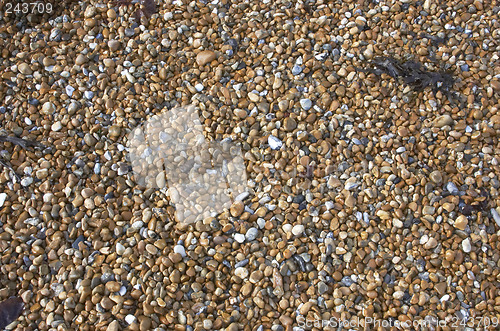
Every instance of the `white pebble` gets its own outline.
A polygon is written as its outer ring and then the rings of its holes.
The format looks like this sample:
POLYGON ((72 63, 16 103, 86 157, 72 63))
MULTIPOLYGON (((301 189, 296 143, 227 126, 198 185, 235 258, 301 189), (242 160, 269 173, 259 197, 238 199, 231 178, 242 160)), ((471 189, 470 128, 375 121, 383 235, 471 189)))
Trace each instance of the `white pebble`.
POLYGON ((239 233, 235 233, 237 234, 234 234, 234 239, 239 243, 243 243, 245 240, 245 235, 239 233))
POLYGON ((283 144, 282 141, 272 135, 271 134, 268 138, 268 143, 272 150, 277 150, 281 148, 283 144))
POLYGON ((492 216, 497 225, 500 227, 500 216, 496 209, 492 208, 491 211, 492 216))
POLYGON ((136 317, 130 314, 126 316, 125 319, 125 320, 129 325, 135 322, 136 321, 136 317))
POLYGON ((244 267, 239 267, 235 269, 235 275, 242 279, 245 279, 248 275, 249 274, 248 270, 244 267))
POLYGON ((289 233, 292 229, 292 225, 287 223, 288 224, 284 224, 282 227, 282 228, 285 233, 289 233))
POLYGON ((123 296, 127 293, 127 290, 125 286, 121 286, 119 292, 120 295, 123 296))
POLYGON ((247 241, 250 241, 248 242, 255 240, 258 234, 258 230, 254 227, 252 227, 248 229, 245 236, 247 241))
POLYGON ((71 86, 71 85, 68 85, 65 87, 66 93, 70 98, 75 90, 76 89, 71 86))
POLYGON ((187 256, 186 255, 186 252, 184 247, 181 245, 175 245, 174 248, 174 253, 178 253, 179 254, 183 257, 187 256))
POLYGON ((235 201, 242 201, 248 197, 249 196, 249 192, 243 192, 239 194, 235 199, 235 201))
POLYGON ((0 193, 0 207, 2 207, 3 206, 5 201, 6 201, 7 195, 6 193, 0 193))
POLYGON ((125 248, 122 244, 118 243, 116 245, 115 251, 116 250, 117 255, 122 255, 124 253, 125 249, 125 248))
POLYGON ((462 248, 465 253, 470 253, 471 251, 471 245, 470 238, 467 238, 462 241, 462 248))
POLYGON ((25 187, 28 186, 33 183, 33 178, 31 177, 26 177, 21 180, 21 185, 25 187))
POLYGON ((293 235, 298 236, 303 234, 305 229, 304 226, 305 225, 299 224, 294 226, 293 225, 292 231, 291 229, 293 235))
POLYGON ((201 84, 199 83, 195 85, 195 89, 199 92, 201 92, 204 88, 205 87, 201 84))
POLYGON ((57 132, 61 130, 62 129, 62 125, 60 121, 56 121, 58 122, 53 123, 51 127, 51 130, 55 132, 57 132))
POLYGON ((309 99, 301 99, 300 102, 301 107, 305 110, 309 110, 312 106, 312 101, 309 99))

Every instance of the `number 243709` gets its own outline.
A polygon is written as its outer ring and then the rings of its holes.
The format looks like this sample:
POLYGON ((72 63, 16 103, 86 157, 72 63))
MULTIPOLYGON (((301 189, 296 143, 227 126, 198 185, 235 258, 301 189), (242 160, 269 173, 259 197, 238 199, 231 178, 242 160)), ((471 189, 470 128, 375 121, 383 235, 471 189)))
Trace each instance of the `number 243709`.
POLYGON ((15 4, 11 3, 5 3, 5 14, 11 14, 13 13, 18 14, 41 14, 48 13, 50 14, 53 10, 52 3, 34 2, 24 2, 15 4))

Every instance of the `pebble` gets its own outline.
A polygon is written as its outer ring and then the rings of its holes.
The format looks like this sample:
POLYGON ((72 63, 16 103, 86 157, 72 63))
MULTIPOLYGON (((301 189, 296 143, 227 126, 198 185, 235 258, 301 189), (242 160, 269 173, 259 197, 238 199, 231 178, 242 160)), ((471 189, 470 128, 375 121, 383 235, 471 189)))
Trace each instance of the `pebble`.
POLYGON ((245 235, 240 233, 236 233, 235 235, 234 233, 234 238, 237 242, 241 244, 241 243, 245 242, 246 237, 245 236, 245 235))
POLYGON ((434 126, 438 128, 441 128, 445 126, 452 126, 454 123, 454 121, 450 115, 442 115, 438 117, 437 117, 434 122, 434 126))
POLYGON ((24 75, 31 75, 33 72, 29 65, 26 63, 22 63, 18 65, 18 71, 24 75))
POLYGON ((234 272, 236 276, 237 276, 242 279, 244 279, 248 277, 249 273, 247 269, 243 267, 237 267, 234 272))
POLYGON ((459 215, 455 221, 454 223, 454 227, 458 229, 464 231, 468 223, 467 217, 463 215, 459 215))
POLYGON ((302 99, 300 100, 300 104, 302 108, 302 109, 307 110, 309 110, 312 106, 312 101, 309 99, 302 99))
POLYGON ((199 52, 196 57, 196 61, 199 66, 203 66, 211 62, 216 59, 216 56, 215 52, 208 50, 207 50, 199 52))
POLYGON ((248 229, 245 235, 247 241, 249 242, 255 240, 257 238, 258 232, 257 228, 256 228, 253 227, 248 229))
POLYGON ((292 234, 296 236, 300 236, 304 234, 305 227, 301 224, 296 224, 298 225, 294 225, 291 230, 292 234))
POLYGON ((0 207, 4 207, 3 206, 7 198, 7 194, 2 192, 1 194, 0 192, 0 207))
POLYGON ((275 150, 279 150, 283 145, 282 141, 280 140, 276 137, 272 135, 271 134, 268 138, 268 143, 271 149, 275 150))
POLYGON ((186 252, 184 246, 180 245, 175 245, 173 250, 175 254, 176 253, 180 254, 182 257, 186 257, 186 252))
POLYGON ((470 253, 471 251, 471 243, 470 238, 467 238, 462 241, 462 250, 466 253, 470 253))
POLYGON ((493 218, 497 225, 500 227, 500 216, 496 209, 492 208, 490 211, 493 218))

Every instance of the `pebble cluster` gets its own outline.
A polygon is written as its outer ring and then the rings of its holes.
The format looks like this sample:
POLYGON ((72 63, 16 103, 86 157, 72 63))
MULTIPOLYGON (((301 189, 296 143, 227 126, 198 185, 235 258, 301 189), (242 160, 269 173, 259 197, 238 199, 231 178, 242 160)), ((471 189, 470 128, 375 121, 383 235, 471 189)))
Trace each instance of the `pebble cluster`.
POLYGON ((138 3, 120 7, 114 1, 90 0, 73 2, 59 15, 32 27, 0 13, 0 133, 40 141, 46 148, 22 148, 5 141, 0 148, 0 157, 20 175, 21 181, 5 166, 0 172, 0 301, 16 294, 22 298, 27 309, 12 327, 19 330, 293 330, 299 318, 314 320, 371 318, 405 321, 437 319, 449 321, 471 319, 470 330, 483 328, 477 317, 500 318, 500 230, 499 167, 500 24, 496 2, 468 0, 462 2, 392 1, 158 1, 158 12, 148 19, 134 20, 130 17, 138 3), (176 107, 195 105, 208 140, 230 139, 241 148, 247 175, 247 192, 221 214, 189 224, 176 221, 174 205, 164 190, 137 186, 126 152, 128 134, 150 117, 176 107), (417 92, 387 76, 363 71, 377 55, 422 63, 429 71, 449 70, 455 79, 453 90, 467 102, 452 105, 445 95, 427 90, 417 92))

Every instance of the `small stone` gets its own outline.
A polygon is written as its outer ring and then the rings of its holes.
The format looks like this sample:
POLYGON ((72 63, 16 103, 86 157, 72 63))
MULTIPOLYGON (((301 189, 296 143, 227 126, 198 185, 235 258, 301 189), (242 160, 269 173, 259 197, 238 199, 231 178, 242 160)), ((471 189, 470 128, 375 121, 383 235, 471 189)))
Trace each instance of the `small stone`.
POLYGON ((467 217, 463 215, 459 215, 461 216, 458 216, 454 223, 454 227, 458 229, 464 231, 468 223, 467 217))
POLYGON ((294 119, 290 117, 286 117, 283 122, 284 128, 287 131, 292 131, 297 128, 297 123, 294 119))
POLYGON ((300 102, 301 107, 305 110, 309 110, 312 106, 312 102, 311 100, 306 98, 307 99, 301 99, 300 102))
POLYGON ((302 71, 303 69, 302 67, 298 65, 294 65, 292 69, 292 74, 295 76, 299 75, 302 71))
POLYGON ((114 126, 110 126, 108 132, 110 136, 110 137, 115 138, 120 136, 121 132, 121 128, 117 126, 113 125, 114 126))
POLYGON ((399 290, 400 291, 395 291, 393 294, 393 298, 397 300, 401 300, 399 299, 403 298, 404 294, 404 292, 399 290))
POLYGON ((472 248, 470 238, 467 238, 462 241, 462 250, 466 253, 470 253, 472 248))
POLYGON ((291 230, 292 234, 296 236, 301 236, 304 232, 305 228, 304 225, 300 224, 296 224, 298 225, 293 226, 291 230))
POLYGON ((244 205, 242 201, 236 201, 231 205, 230 210, 230 212, 233 217, 237 217, 241 215, 244 209, 244 205))
POLYGON ((441 128, 445 126, 452 126, 454 123, 454 121, 450 115, 441 115, 434 120, 434 126, 438 128, 441 128))
POLYGON ((108 46, 110 50, 111 51, 113 52, 119 49, 121 45, 121 43, 117 40, 112 39, 114 40, 108 40, 108 46))
POLYGON ((349 191, 359 186, 359 182, 358 182, 356 177, 350 177, 345 183, 344 188, 349 191))
POLYGON ((234 240, 241 244, 242 243, 244 242, 246 238, 245 235, 244 235, 240 233, 235 233, 234 236, 234 240))
POLYGON ((283 144, 281 140, 280 140, 276 137, 272 135, 271 134, 268 138, 268 143, 271 149, 276 150, 280 149, 281 148, 283 144))
POLYGON ((258 232, 257 228, 253 227, 252 227, 248 229, 245 235, 247 241, 249 242, 255 240, 257 238, 258 232))
POLYGON ((71 86, 71 85, 67 85, 65 88, 66 94, 70 97, 72 96, 75 90, 76 89, 71 86))
POLYGON ((204 87, 203 84, 199 83, 198 82, 195 86, 196 91, 199 92, 203 91, 204 87))
POLYGON ((322 281, 321 280, 318 284, 318 293, 321 295, 327 292, 328 290, 328 286, 322 281))
POLYGON ((116 12, 115 10, 111 8, 112 9, 108 9, 106 15, 107 13, 107 17, 111 20, 113 20, 117 17, 116 12))
POLYGON ((62 125, 60 121, 56 121, 58 122, 53 123, 51 127, 51 130, 55 132, 57 132, 61 130, 62 129, 62 125))
POLYGON ((22 63, 18 65, 18 69, 21 74, 26 75, 31 75, 33 72, 28 64, 24 63, 22 63))
POLYGON ((83 54, 79 54, 76 59, 75 62, 76 65, 81 65, 87 62, 88 61, 87 56, 86 58, 83 54))
POLYGON ((123 255, 124 251, 125 253, 125 248, 121 243, 117 243, 116 246, 116 254, 119 255, 123 255))
POLYGON ((116 320, 115 320, 111 322, 106 329, 106 331, 118 331, 119 329, 119 322, 116 320))
POLYGON ((248 270, 244 267, 237 267, 234 272, 236 276, 237 276, 242 279, 245 279, 249 274, 248 270))
POLYGON ((424 206, 422 210, 423 215, 433 215, 435 211, 435 207, 431 206, 424 206))
POLYGON ((424 244, 424 248, 427 249, 431 249, 435 248, 438 244, 437 240, 435 238, 431 237, 430 237, 426 243, 424 244))
POLYGON ((258 270, 256 270, 251 273, 249 278, 250 282, 255 284, 259 282, 262 279, 263 275, 262 271, 258 270))
POLYGON ((46 115, 50 115, 54 113, 56 109, 55 105, 51 102, 45 102, 42 107, 42 111, 41 109, 42 114, 46 115))
POLYGON ((129 325, 136 322, 136 317, 130 314, 126 316, 125 319, 125 320, 129 325))
POLYGON ((446 189, 449 190, 447 191, 453 195, 458 195, 459 193, 459 191, 456 185, 452 182, 448 182, 446 185, 446 189))
POLYGON ((251 92, 247 94, 249 95, 248 96, 249 100, 256 103, 260 101, 260 97, 257 93, 251 92))
POLYGON ((184 257, 186 256, 186 252, 184 246, 180 245, 175 245, 173 250, 175 254, 176 253, 180 254, 183 258, 184 257))
POLYGON ((494 220, 499 227, 500 227, 500 215, 497 211, 496 209, 492 208, 491 209, 491 214, 494 220))
POLYGON ((0 206, 1 208, 4 204, 6 200, 7 196, 7 194, 2 192, 1 194, 0 192, 0 206))
POLYGON ((436 170, 436 171, 431 172, 430 177, 431 181, 437 185, 440 185, 442 182, 442 176, 440 171, 436 170))
POLYGON ((196 59, 196 61, 199 66, 203 66, 209 63, 214 60, 215 60, 216 56, 215 52, 209 50, 205 50, 197 54, 196 59))

